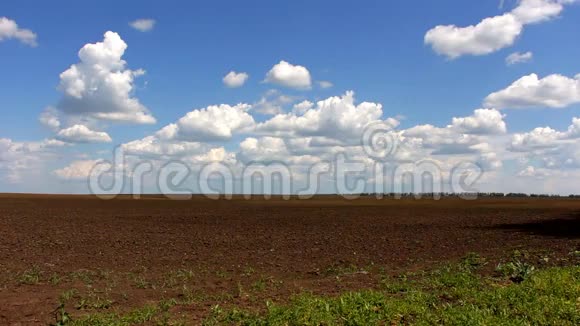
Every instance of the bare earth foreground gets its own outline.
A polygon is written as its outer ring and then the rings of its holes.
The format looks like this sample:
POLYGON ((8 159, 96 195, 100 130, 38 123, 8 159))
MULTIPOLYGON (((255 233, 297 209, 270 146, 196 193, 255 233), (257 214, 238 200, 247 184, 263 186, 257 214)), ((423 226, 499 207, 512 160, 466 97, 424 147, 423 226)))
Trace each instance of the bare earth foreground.
POLYGON ((427 269, 458 259, 470 252, 476 252, 490 261, 490 268, 514 250, 525 251, 545 257, 563 257, 580 247, 580 201, 568 199, 485 199, 466 201, 456 199, 430 200, 379 200, 369 197, 351 201, 330 196, 321 196, 310 200, 254 199, 214 200, 198 197, 185 201, 177 201, 151 196, 138 200, 123 198, 107 201, 85 196, 0 195, 0 325, 46 324, 55 321, 54 311, 62 301, 73 317, 106 312, 123 312, 172 298, 186 303, 171 307, 171 315, 197 325, 216 304, 261 309, 267 299, 282 303, 295 293, 308 291, 318 294, 334 295, 349 290, 375 287, 380 274, 396 275, 405 271, 427 269))

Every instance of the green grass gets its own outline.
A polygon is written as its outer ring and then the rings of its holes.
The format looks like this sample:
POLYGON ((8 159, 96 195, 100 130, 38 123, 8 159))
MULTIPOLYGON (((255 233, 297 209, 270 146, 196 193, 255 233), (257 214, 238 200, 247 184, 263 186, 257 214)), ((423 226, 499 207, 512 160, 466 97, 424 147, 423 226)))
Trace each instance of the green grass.
POLYGON ((483 262, 471 257, 458 266, 445 268, 434 272, 408 276, 383 282, 383 289, 370 291, 350 292, 334 298, 320 297, 304 294, 294 297, 288 305, 267 304, 266 310, 260 314, 237 309, 225 310, 215 306, 210 317, 204 321, 206 325, 386 325, 529 325, 580 325, 580 267, 568 267, 552 268, 527 274, 525 279, 518 283, 508 280, 510 276, 492 279, 479 276, 475 271, 483 262))
MULTIPOLYGON (((432 271, 408 273, 394 277, 383 274, 377 289, 344 293, 337 297, 317 296, 307 293, 295 296, 286 304, 266 303, 266 308, 259 311, 214 306, 204 321, 204 325, 580 325, 580 266, 556 267, 537 269, 525 262, 525 257, 516 257, 497 266, 495 276, 482 276, 478 270, 489 263, 475 254, 470 254, 459 263, 432 271)), ((73 307, 67 304, 79 296, 77 292, 67 291, 61 297, 61 308, 57 317, 58 325, 138 325, 142 324, 163 325, 180 325, 188 322, 172 321, 171 307, 178 305, 194 305, 208 301, 228 302, 233 297, 216 297, 194 292, 183 284, 181 300, 169 299, 125 313, 118 313, 114 308, 108 311, 94 311, 98 309, 107 309, 112 303, 105 306, 94 305, 94 300, 81 308, 92 310, 90 314, 73 318, 64 309, 73 307)), ((266 291, 269 283, 268 279, 262 278, 251 285, 253 291, 266 291)), ((189 279, 191 273, 175 273, 175 279, 189 279)), ((239 297, 244 297, 245 292, 240 282, 238 286, 239 297)), ((90 299, 102 298, 98 294, 90 299)))
POLYGON ((40 283, 42 275, 42 271, 36 266, 35 266, 30 269, 25 271, 19 275, 18 280, 20 284, 35 285, 40 283))
POLYGON ((168 321, 167 311, 176 304, 176 300, 166 300, 160 302, 156 305, 148 305, 142 308, 136 309, 124 314, 112 313, 97 313, 84 316, 78 319, 71 318, 62 305, 57 317, 58 321, 55 325, 59 326, 120 326, 139 325, 148 322, 155 321, 155 324, 168 325, 173 324, 168 321))

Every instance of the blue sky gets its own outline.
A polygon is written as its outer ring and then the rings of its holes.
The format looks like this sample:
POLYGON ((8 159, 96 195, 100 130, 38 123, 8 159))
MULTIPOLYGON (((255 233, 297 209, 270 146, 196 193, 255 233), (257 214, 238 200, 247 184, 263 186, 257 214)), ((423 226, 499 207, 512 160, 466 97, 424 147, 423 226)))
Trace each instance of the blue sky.
MULTIPOLYGON (((6 118, 0 120, 0 137, 15 142, 35 142, 54 138, 59 131, 40 125, 38 116, 48 107, 56 107, 59 112, 62 130, 76 124, 57 108, 63 96, 59 75, 79 62, 78 51, 86 44, 102 42, 104 32, 116 32, 127 46, 122 56, 129 70, 145 69, 146 74, 132 79, 130 96, 137 99, 157 119, 155 124, 136 124, 124 122, 92 121, 86 125, 93 131, 106 132, 113 141, 93 144, 68 140, 69 146, 55 150, 55 161, 42 166, 56 183, 61 182, 52 172, 76 160, 78 156, 99 160, 101 151, 111 151, 112 147, 147 137, 191 111, 213 105, 247 103, 253 106, 272 89, 292 99, 282 105, 280 113, 292 111, 292 105, 305 100, 315 102, 353 90, 357 102, 367 101, 382 104, 382 119, 397 117, 400 132, 426 123, 444 129, 454 117, 467 117, 483 106, 487 95, 504 89, 522 77, 535 73, 541 78, 556 74, 572 79, 579 71, 580 43, 574 41, 580 24, 580 4, 567 0, 524 0, 533 5, 543 5, 544 16, 532 22, 522 23, 522 31, 509 44, 484 54, 470 54, 469 44, 458 44, 465 52, 456 58, 437 50, 435 45, 426 41, 426 33, 437 26, 454 25, 459 28, 477 24, 485 18, 504 15, 526 3, 506 0, 501 9, 499 1, 364 1, 352 2, 330 1, 215 1, 202 3, 143 1, 101 1, 97 3, 24 1, 7 1, 0 3, 0 15, 35 34, 37 46, 31 46, 17 37, 0 38, 0 72, 0 109, 6 118), (311 77, 311 89, 294 89, 279 83, 264 82, 267 73, 282 60, 307 69, 311 77), (223 85, 222 78, 232 70, 250 75, 242 87, 232 89, 223 85), (531 61, 506 65, 506 56, 516 52, 532 52, 531 61), (143 33, 128 25, 139 18, 155 20, 153 28, 143 33), (318 81, 329 81, 334 86, 324 89, 318 86, 318 81), (562 6, 555 14, 550 6, 562 6)), ((531 132, 534 128, 548 126, 557 131, 566 132, 574 117, 580 116, 580 104, 572 98, 563 107, 553 108, 543 104, 514 108, 499 108, 507 127, 502 137, 508 142, 513 134, 531 132)), ((234 134, 219 145, 236 154, 243 139, 276 136, 247 132, 234 134)), ((539 153, 536 148, 525 153, 530 165, 538 169, 550 169, 537 162, 546 153, 539 153)), ((273 117, 251 109, 251 114, 257 124, 273 117)), ((520 158, 508 154, 503 161, 504 171, 520 158)), ((0 190, 16 187, 11 181, 0 182, 0 190)), ((24 181, 20 181, 19 189, 36 191, 24 181)), ((541 192, 544 177, 533 180, 541 192)), ((208 142, 202 139, 186 139, 191 142, 208 142)), ((12 171, 7 162, 4 170, 12 171)))

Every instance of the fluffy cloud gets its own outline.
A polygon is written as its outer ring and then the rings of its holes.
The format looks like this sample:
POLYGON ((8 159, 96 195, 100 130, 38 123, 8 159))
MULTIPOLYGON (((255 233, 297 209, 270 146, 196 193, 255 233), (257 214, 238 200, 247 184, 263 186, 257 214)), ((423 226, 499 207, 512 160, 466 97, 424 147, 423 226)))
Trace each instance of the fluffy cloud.
POLYGON ((38 166, 45 162, 49 158, 53 157, 55 148, 64 146, 63 142, 56 140, 46 140, 38 142, 18 142, 5 138, 0 138, 0 172, 4 172, 6 178, 8 182, 13 183, 20 181, 23 174, 28 173, 33 173, 38 170, 38 166))
POLYGON ((511 14, 510 14, 483 19, 479 24, 466 27, 460 27, 453 25, 437 26, 427 32, 424 38, 425 43, 432 46, 435 52, 453 59, 467 54, 472 55, 483 55, 491 53, 508 46, 512 45, 523 29, 523 25, 511 14))
POLYGON ((134 123, 147 124, 156 123, 155 118, 149 113, 148 109, 132 96, 134 78, 144 74, 143 70, 132 70, 126 69, 126 63, 122 58, 127 46, 118 34, 110 31, 105 33, 103 42, 99 42, 92 44, 86 44, 78 53, 80 62, 71 66, 61 74, 59 88, 64 95, 57 107, 66 114, 73 115, 79 115, 101 120, 120 121, 134 123))
MULTIPOLYGON (((292 112, 278 114, 262 123, 256 123, 250 114, 256 112, 255 107, 245 104, 234 105, 217 105, 191 111, 176 122, 166 126, 150 136, 126 143, 121 146, 127 156, 126 172, 130 170, 129 166, 144 158, 153 164, 154 169, 158 169, 171 160, 181 160, 194 170, 207 163, 220 162, 228 164, 237 181, 241 175, 245 164, 281 162, 287 165, 292 174, 294 186, 300 187, 308 175, 309 169, 315 164, 334 160, 339 153, 345 153, 348 159, 362 163, 366 170, 361 175, 374 182, 370 173, 375 161, 367 154, 361 143, 362 135, 369 125, 382 122, 386 132, 397 144, 395 153, 383 159, 388 173, 393 168, 404 162, 416 162, 427 159, 439 167, 445 179, 458 163, 470 162, 483 170, 486 175, 482 178, 493 191, 498 182, 512 183, 529 174, 553 174, 559 171, 558 176, 573 175, 577 169, 580 173, 580 149, 577 140, 580 136, 580 118, 575 118, 567 129, 559 131, 548 128, 538 128, 527 133, 508 135, 503 113, 495 109, 478 109, 468 116, 455 117, 445 126, 421 125, 397 131, 398 121, 394 119, 385 119, 382 106, 377 103, 356 103, 353 92, 348 92, 342 96, 332 97, 316 102, 304 101, 294 105, 292 112), (525 170, 529 166, 534 166, 534 171, 514 172, 508 177, 502 168, 505 162, 509 162, 520 160, 519 168, 525 170), (242 134, 247 134, 243 141, 227 143, 232 147, 238 145, 238 149, 230 152, 221 141, 229 141, 242 134)), ((86 179, 90 170, 98 161, 74 161, 65 168, 55 171, 54 175, 67 180, 86 179)), ((320 178, 329 181, 332 177, 332 170, 320 178)), ((267 95, 274 98, 283 94, 271 92, 267 95)), ((513 189, 503 187, 504 191, 513 189)))
POLYGON ((573 2, 576 0, 521 0, 519 4, 511 13, 523 24, 530 24, 542 22, 555 18, 563 11, 563 4, 573 2))
POLYGON ((265 81, 276 84, 286 87, 298 89, 310 89, 312 84, 310 72, 305 67, 297 65, 293 65, 285 61, 281 61, 272 67, 271 70, 267 73, 265 81))
POLYGON ((486 134, 505 134, 507 129, 505 121, 503 121, 504 116, 498 110, 492 109, 477 109, 472 116, 467 117, 453 118, 452 123, 452 127, 457 129, 460 133, 485 135, 486 134))
POLYGON ((433 48, 435 52, 453 59, 465 55, 482 55, 489 54, 512 45, 523 31, 524 25, 543 22, 557 17, 563 9, 563 4, 574 2, 576 0, 520 0, 517 7, 510 12, 502 15, 486 18, 477 24, 465 27, 459 27, 455 25, 439 25, 430 30, 425 34, 424 41, 433 48))
POLYGON ((539 168, 537 168, 533 166, 528 166, 516 174, 519 177, 529 177, 541 179, 548 177, 551 175, 550 171, 545 169, 539 168))
POLYGON ((487 96, 483 104, 488 107, 505 108, 525 108, 538 107, 561 108, 580 102, 580 75, 570 78, 561 75, 555 74, 547 76, 541 79, 535 74, 530 74, 519 79, 505 89, 493 93, 487 96))
POLYGON ((236 163, 236 159, 235 154, 227 151, 222 147, 217 148, 213 148, 204 153, 193 155, 187 156, 185 159, 188 163, 196 165, 201 164, 205 164, 209 163, 220 162, 226 164, 233 165, 236 163))
POLYGON ((37 35, 29 29, 23 29, 19 27, 15 21, 10 19, 6 17, 0 17, 0 41, 14 39, 18 40, 23 43, 33 47, 37 46, 37 35))
POLYGON ((513 135, 511 143, 508 149, 517 152, 530 152, 548 149, 558 149, 568 144, 577 145, 575 139, 580 138, 580 119, 575 117, 572 121, 572 124, 568 127, 567 131, 558 131, 548 127, 538 127, 527 133, 518 133, 513 135))
POLYGON ((266 137, 256 138, 250 137, 240 143, 240 150, 237 156, 241 162, 246 163, 260 162, 264 163, 277 162, 283 162, 291 165, 312 164, 320 161, 319 155, 322 153, 318 152, 316 156, 315 156, 297 152, 288 148, 286 140, 276 137, 266 137))
POLYGON ((94 131, 90 129, 84 125, 77 125, 79 124, 73 126, 59 131, 56 136, 57 139, 65 142, 72 143, 106 143, 113 142, 111 138, 106 132, 102 132, 94 131))
POLYGON ((531 61, 533 57, 533 53, 528 51, 528 52, 523 53, 517 52, 515 52, 506 57, 506 61, 505 59, 507 65, 513 65, 521 63, 525 63, 531 61))
POLYGON ((403 136, 407 138, 412 138, 419 139, 421 147, 431 150, 431 154, 436 155, 446 155, 469 154, 480 153, 483 145, 478 137, 471 135, 457 133, 451 128, 439 128, 429 124, 427 125, 421 125, 410 128, 403 131, 403 136))
POLYGON ((221 105, 209 106, 205 108, 189 112, 175 123, 167 126, 160 130, 157 134, 161 139, 168 140, 202 141, 210 141, 227 140, 231 138, 235 132, 243 132, 251 130, 254 126, 255 122, 252 116, 247 111, 252 107, 247 104, 240 104, 233 106, 223 104, 221 105))
MULTIPOLYGON (((466 117, 456 117, 452 119, 452 123, 445 128, 441 128, 430 125, 421 125, 410 128, 403 131, 402 135, 407 138, 414 138, 420 140, 421 147, 431 150, 431 154, 436 155, 449 155, 483 153, 490 152, 492 149, 483 136, 489 136, 500 135, 506 133, 506 125, 503 120, 504 116, 499 111, 492 109, 476 109, 473 115, 466 117)), ((497 165, 496 159, 488 155, 481 158, 484 163, 490 166, 497 165)))
POLYGON ((259 101, 253 104, 252 110, 259 113, 267 115, 275 115, 284 113, 285 109, 284 108, 296 100, 296 97, 285 95, 276 90, 269 90, 259 101))
POLYGON ((49 107, 43 111, 39 117, 39 120, 42 125, 49 129, 53 131, 57 131, 60 128, 61 124, 60 120, 58 116, 58 113, 55 108, 49 107))
POLYGON ((522 152, 526 152, 541 149, 551 148, 557 145, 557 141, 563 137, 562 133, 548 127, 539 127, 527 133, 520 133, 513 135, 512 141, 509 149, 513 151, 522 152))
POLYGON ((69 165, 61 169, 56 169, 53 173, 60 178, 66 180, 87 180, 92 170, 95 166, 104 161, 100 160, 80 160, 78 161, 74 161, 69 165))
POLYGON ((301 102, 294 105, 292 111, 294 114, 298 115, 302 115, 306 112, 314 107, 314 103, 311 102, 307 100, 305 100, 301 102))
POLYGON ((225 85, 230 88, 237 88, 243 86, 249 77, 250 76, 246 73, 242 72, 238 73, 234 71, 230 71, 222 80, 224 84, 225 85))
POLYGON ((153 19, 137 19, 137 20, 130 22, 129 25, 133 28, 139 31, 144 32, 151 31, 154 27, 156 23, 157 22, 153 19))
POLYGON ((572 121, 572 125, 570 125, 566 134, 565 137, 571 139, 580 138, 580 118, 576 118, 575 116, 572 121))
POLYGON ((120 145, 126 154, 130 155, 153 158, 167 158, 179 156, 192 155, 199 154, 205 151, 207 147, 205 144, 197 142, 171 141, 166 141, 154 136, 148 136, 144 138, 120 145))
MULTIPOLYGON (((317 102, 316 106, 306 110, 307 103, 303 103, 302 110, 305 110, 302 115, 295 112, 277 115, 262 123, 258 124, 256 130, 261 133, 276 135, 299 136, 319 136, 348 141, 355 141, 360 143, 361 136, 366 126, 372 122, 380 121, 383 113, 381 104, 365 102, 355 105, 354 102, 354 92, 350 91, 341 97, 331 97, 325 100, 317 102)), ((393 119, 386 121, 391 125, 395 126, 399 123, 393 119)))

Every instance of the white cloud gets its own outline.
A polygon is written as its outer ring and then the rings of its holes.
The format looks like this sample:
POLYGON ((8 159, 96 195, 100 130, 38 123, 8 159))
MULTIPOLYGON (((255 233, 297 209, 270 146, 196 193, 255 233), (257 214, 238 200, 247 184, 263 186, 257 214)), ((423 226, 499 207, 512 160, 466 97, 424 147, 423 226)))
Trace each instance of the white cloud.
POLYGON ((294 105, 293 108, 292 112, 297 115, 302 115, 306 112, 314 107, 314 103, 311 102, 307 100, 305 100, 301 102, 294 105))
POLYGON ((237 88, 243 86, 249 77, 250 76, 246 73, 242 72, 238 73, 234 71, 230 71, 223 79, 223 84, 230 88, 237 88))
POLYGON ((522 63, 526 63, 532 60, 533 56, 533 53, 528 51, 528 52, 523 53, 517 52, 515 52, 509 55, 505 60, 507 65, 512 65, 522 63))
POLYGON ((318 81, 318 83, 320 87, 320 88, 325 89, 332 88, 334 86, 332 82, 328 81, 318 81))
POLYGON ((66 144, 57 140, 45 140, 37 142, 18 142, 5 138, 0 138, 0 172, 4 172, 6 179, 9 183, 19 183, 24 175, 35 173, 40 170, 39 166, 55 155, 54 150, 66 144))
POLYGON ((139 31, 144 32, 151 31, 154 27, 156 23, 157 22, 153 19, 137 19, 137 20, 130 22, 129 25, 133 28, 139 31))
MULTIPOLYGON (((315 107, 309 109, 305 109, 301 115, 296 112, 277 115, 262 123, 258 124, 256 130, 261 133, 275 135, 300 136, 319 136, 346 141, 354 141, 359 142, 365 126, 372 122, 380 121, 383 112, 381 104, 365 102, 355 105, 354 102, 354 92, 350 91, 341 97, 331 97, 325 100, 317 102, 315 107)), ((386 122, 395 126, 399 123, 392 119, 386 122)), ((304 106, 309 104, 303 103, 304 106)))
POLYGON ((225 104, 220 104, 189 112, 174 124, 170 124, 159 131, 158 135, 161 139, 170 140, 201 141, 210 141, 227 140, 231 138, 235 132, 243 132, 251 130, 254 126, 255 122, 252 116, 247 111, 252 107, 247 104, 240 104, 233 106, 225 104))
POLYGON ((277 84, 286 87, 298 89, 310 89, 312 83, 310 73, 305 67, 297 65, 293 65, 285 61, 281 61, 272 67, 271 70, 267 73, 265 81, 271 83, 277 84))
POLYGON ((204 164, 216 162, 220 162, 225 164, 234 165, 236 162, 235 154, 227 151, 222 147, 217 148, 213 148, 204 153, 199 154, 195 155, 190 155, 184 159, 191 164, 204 164))
POLYGON ((55 108, 49 107, 43 111, 39 117, 39 120, 42 125, 53 131, 57 131, 60 128, 61 124, 60 120, 58 116, 58 113, 55 108))
POLYGON ((485 135, 486 134, 505 134, 507 129, 505 121, 503 121, 504 115, 497 110, 493 109, 477 109, 472 116, 467 117, 453 118, 452 123, 452 127, 457 129, 460 133, 485 135))
POLYGON ((521 0, 519 4, 511 13, 523 24, 532 24, 546 21, 556 17, 563 11, 563 3, 570 3, 574 1, 566 0, 521 0))
POLYGON ((572 125, 570 125, 567 132, 566 133, 565 137, 570 139, 579 138, 580 138, 580 118, 574 117, 572 121, 572 125))
POLYGON ((111 138, 106 132, 102 132, 94 131, 90 129, 84 125, 77 125, 79 124, 73 126, 59 131, 56 136, 57 139, 63 141, 70 143, 106 143, 113 142, 111 138))
POLYGON ((548 177, 551 175, 550 171, 545 169, 537 168, 533 166, 527 166, 527 167, 519 172, 518 172, 517 176, 520 177, 529 177, 541 179, 548 177))
POLYGON ((440 128, 428 124, 426 125, 420 125, 404 130, 402 135, 407 138, 413 138, 421 140, 420 147, 425 148, 430 150, 432 155, 446 155, 469 154, 478 153, 487 148, 482 146, 481 140, 476 136, 458 133, 452 128, 440 128))
MULTIPOLYGON (((367 170, 363 174, 370 183, 374 182, 370 172, 374 162, 361 146, 361 137, 368 124, 382 122, 386 127, 386 133, 398 142, 396 151, 383 160, 388 173, 401 162, 416 162, 427 159, 440 167, 444 179, 459 162, 475 163, 485 171, 482 180, 488 188, 477 188, 484 191, 512 191, 519 181, 522 188, 530 192, 547 191, 539 181, 550 180, 557 177, 565 180, 580 176, 580 118, 574 118, 569 128, 558 131, 548 127, 535 129, 522 134, 507 134, 507 127, 502 112, 495 109, 478 109, 466 116, 455 117, 446 125, 440 127, 426 124, 397 131, 398 120, 385 117, 381 103, 355 102, 353 91, 340 96, 332 97, 316 102, 303 101, 294 105, 291 112, 278 114, 262 123, 256 123, 251 114, 257 111, 255 105, 240 104, 235 106, 217 105, 191 111, 176 122, 165 126, 153 134, 121 145, 127 158, 124 168, 128 174, 132 165, 145 157, 157 170, 170 160, 181 160, 195 171, 199 165, 215 162, 228 163, 237 181, 244 164, 252 162, 284 162, 291 171, 294 184, 299 188, 308 176, 308 169, 314 164, 334 160, 340 152, 346 154, 348 159, 363 163, 367 170), (510 170, 519 159, 520 163, 516 172, 510 170), (543 174, 547 177, 523 178, 543 174), (247 135, 240 143, 238 135, 247 135), (525 183, 531 180, 538 183, 533 185, 525 183), (506 164, 510 169, 501 170, 506 164), (533 171, 526 168, 533 165, 533 171)), ((15 142, 0 138, 0 171, 9 181, 30 180, 32 171, 43 173, 53 171, 53 175, 66 180, 86 180, 92 167, 102 161, 90 159, 91 155, 75 157, 70 165, 54 171, 50 161, 63 156, 53 149, 71 142, 107 141, 108 135, 94 130, 101 130, 98 124, 84 124, 83 119, 57 133, 56 139, 39 142, 15 142)), ((47 108, 45 125, 57 126, 49 121, 63 117, 47 108)), ((286 96, 278 91, 269 91, 263 96, 275 101, 286 96)), ((295 100, 287 97, 287 105, 290 109, 295 100)), ((320 178, 328 181, 333 178, 331 173, 320 178)), ((571 188, 554 187, 560 192, 571 188)), ((155 184, 154 179, 147 179, 145 183, 155 184)), ((324 192, 333 190, 323 185, 324 192)))
POLYGON ((296 100, 296 97, 290 96, 283 94, 276 90, 268 90, 262 97, 259 101, 253 104, 252 110, 259 113, 266 115, 275 115, 284 113, 285 107, 296 100))
POLYGON ((563 146, 571 143, 573 144, 578 143, 574 140, 580 137, 580 118, 572 118, 572 124, 568 127, 567 131, 558 131, 548 127, 538 127, 527 133, 517 133, 512 136, 512 140, 508 149, 517 152, 529 152, 547 149, 557 150, 563 146))
POLYGON ((492 53, 512 45, 521 34, 525 25, 547 21, 557 17, 563 9, 563 4, 574 2, 576 0, 520 0, 517 7, 508 13, 483 19, 479 24, 463 27, 459 27, 455 25, 440 25, 433 28, 426 33, 424 39, 425 44, 430 45, 436 53, 454 59, 464 55, 484 55, 492 53))
POLYGON ((510 14, 483 19, 479 24, 466 27, 460 27, 453 25, 437 26, 427 32, 424 39, 425 43, 432 46, 434 51, 451 59, 466 55, 483 55, 491 53, 508 46, 512 45, 523 29, 523 25, 511 14, 510 14))
POLYGON ((555 74, 547 76, 541 79, 535 74, 530 74, 519 79, 506 88, 488 95, 484 101, 485 107, 495 107, 500 109, 507 108, 527 108, 538 107, 563 108, 580 102, 580 75, 570 78, 561 75, 555 74))
POLYGON ((29 29, 23 29, 19 27, 15 21, 10 19, 6 17, 0 17, 0 41, 12 39, 16 39, 23 43, 33 47, 37 46, 37 35, 29 29))
POLYGON ((240 161, 244 163, 259 162, 267 163, 274 162, 283 162, 292 165, 313 164, 320 161, 321 152, 320 148, 316 155, 311 155, 303 153, 299 153, 294 150, 289 149, 284 139, 276 137, 262 137, 258 138, 250 137, 240 143, 240 150, 237 155, 240 161))
POLYGON ((98 164, 102 163, 102 160, 81 160, 77 161, 74 161, 69 165, 61 169, 56 169, 53 173, 60 178, 66 180, 84 180, 88 179, 93 168, 98 164))
POLYGON ((64 94, 57 108, 69 115, 80 115, 100 120, 121 121, 134 123, 147 124, 156 123, 155 118, 150 114, 148 109, 132 96, 134 88, 133 82, 135 78, 144 74, 144 70, 137 70, 133 71, 126 68, 126 63, 122 58, 127 46, 118 34, 110 31, 105 33, 103 42, 99 42, 92 44, 86 44, 78 53, 80 62, 71 66, 61 74, 59 88, 64 94))
POLYGON ((121 145, 126 154, 131 155, 156 158, 181 156, 197 154, 204 152, 207 148, 205 144, 197 142, 173 141, 169 141, 163 140, 156 136, 147 136, 145 138, 129 142, 121 145))
POLYGON ((446 155, 469 154, 480 153, 480 161, 488 167, 492 167, 497 166, 497 159, 490 154, 484 155, 482 153, 492 152, 493 149, 484 136, 496 136, 506 133, 507 126, 503 120, 504 116, 499 111, 492 109, 476 109, 472 116, 464 117, 456 117, 452 119, 452 123, 444 128, 436 127, 432 125, 420 125, 404 130, 401 134, 407 138, 414 138, 420 140, 420 146, 430 150, 432 155, 446 155))
POLYGON ((532 132, 514 134, 509 149, 513 151, 520 152, 527 152, 535 150, 551 148, 557 146, 557 141, 561 139, 563 135, 562 133, 548 127, 538 127, 531 131, 532 132))

